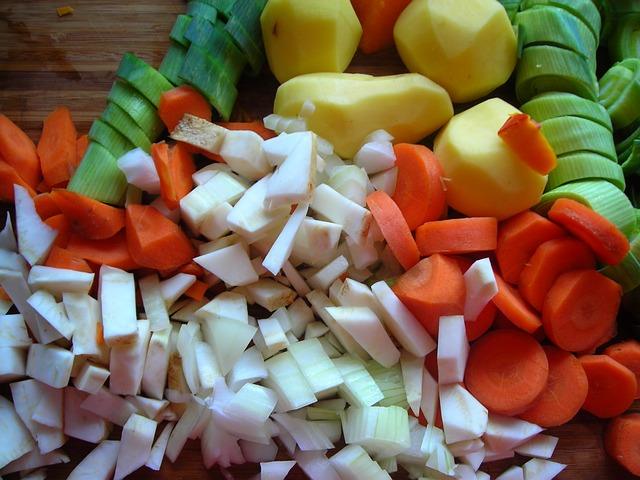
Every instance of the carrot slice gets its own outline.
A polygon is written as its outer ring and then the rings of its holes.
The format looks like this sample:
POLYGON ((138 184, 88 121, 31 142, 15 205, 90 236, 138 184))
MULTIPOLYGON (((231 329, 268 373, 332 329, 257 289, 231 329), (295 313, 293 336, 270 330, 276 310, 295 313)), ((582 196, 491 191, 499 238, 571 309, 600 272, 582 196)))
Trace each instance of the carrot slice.
POLYGON ((67 248, 74 255, 97 265, 103 264, 129 271, 140 267, 134 260, 129 252, 124 231, 120 231, 111 238, 100 240, 91 240, 77 234, 71 234, 67 248))
POLYGON ((554 346, 543 346, 549 366, 549 374, 547 384, 541 395, 536 399, 532 406, 518 416, 523 419, 546 428, 560 426, 574 418, 581 408, 587 396, 588 388, 588 382, 586 374, 580 362, 573 354, 564 351, 554 346))
POLYGON ((472 395, 477 398, 490 412, 507 415, 515 415, 521 413, 531 406, 543 391, 547 384, 549 366, 544 350, 532 336, 518 330, 505 329, 490 332, 475 342, 471 348, 465 372, 465 385, 472 395))
POLYGON ((199 301, 203 299, 205 294, 209 287, 210 286, 205 283, 201 281, 197 280, 184 292, 186 296, 194 300, 199 301))
POLYGON ((629 413, 618 417, 612 420, 606 428, 604 440, 604 445, 606 452, 622 466, 634 475, 640 476, 640 456, 638 452, 638 445, 640 445, 640 413, 629 413))
POLYGON ((606 348, 603 353, 609 356, 631 370, 636 376, 638 387, 635 398, 640 398, 640 342, 633 339, 617 343, 606 348))
POLYGON ((516 155, 520 159, 540 174, 545 175, 555 168, 557 161, 555 153, 548 141, 541 131, 541 126, 528 115, 524 113, 511 114, 497 133, 516 155))
POLYGON ((177 268, 191 261, 194 255, 194 249, 188 238, 178 225, 168 219, 152 206, 138 205, 129 205, 126 209, 126 239, 132 258, 141 266, 161 270, 177 268))
POLYGON ((89 273, 93 273, 93 271, 85 260, 73 254, 69 250, 54 246, 44 264, 46 266, 64 269, 74 270, 89 273))
POLYGON ((421 255, 426 256, 436 253, 461 254, 495 250, 497 242, 497 219, 490 217, 471 217, 427 222, 416 229, 416 241, 421 255))
POLYGON ((578 352, 592 347, 609 333, 615 325, 617 315, 621 300, 622 290, 619 284, 594 270, 576 270, 560 275, 549 291, 543 307, 542 321, 546 335, 555 345, 567 351, 578 352))
POLYGON ((626 367, 607 355, 586 355, 579 358, 588 380, 588 393, 583 406, 584 410, 600 418, 612 418, 625 412, 633 403, 637 390, 637 380, 633 372, 626 367))
POLYGON ((566 198, 562 198, 555 201, 548 213, 549 218, 562 226, 589 245, 601 262, 614 265, 620 262, 630 250, 630 244, 625 235, 609 220, 590 208, 574 200, 566 198))
POLYGON ((71 232, 71 223, 64 214, 57 214, 46 219, 44 222, 46 224, 50 227, 58 230, 58 234, 55 240, 53 245, 62 248, 66 248, 70 238, 71 232))
POLYGON ((404 144, 398 144, 393 147, 396 157, 397 176, 396 187, 392 197, 395 201, 412 231, 426 222, 440 219, 446 210, 446 197, 442 181, 443 173, 442 167, 434 153, 424 145, 404 144))
POLYGON ((14 168, 21 178, 34 189, 38 186, 41 178, 40 164, 35 146, 33 142, 24 131, 3 114, 0 114, 0 154, 5 162, 14 168))
POLYGON ((40 218, 44 220, 55 215, 62 213, 54 201, 50 193, 45 192, 37 195, 33 198, 36 210, 40 218))
POLYGON ((497 307, 509 320, 513 324, 517 327, 527 332, 533 334, 543 325, 540 319, 525 302, 516 290, 508 284, 496 272, 495 276, 498 287, 498 292, 492 300, 497 307))
POLYGON ((398 207, 388 194, 383 191, 375 191, 367 197, 366 202, 375 220, 392 252, 400 264, 407 270, 414 266, 419 261, 420 255, 415 241, 407 224, 398 207))
POLYGON ((493 303, 489 302, 483 309, 475 320, 476 321, 465 321, 465 328, 468 341, 473 341, 479 338, 487 332, 492 326, 496 317, 497 309, 493 303))
POLYGON ((265 140, 276 137, 276 133, 273 130, 267 129, 261 121, 252 121, 250 122, 218 122, 218 126, 219 125, 230 130, 249 130, 254 132, 261 136, 265 140))
POLYGON ((41 136, 37 146, 37 151, 44 180, 49 187, 65 185, 73 174, 78 165, 77 158, 77 132, 68 108, 63 106, 57 108, 45 119, 41 136))
POLYGON ((195 276, 198 278, 202 278, 205 274, 205 270, 201 266, 196 263, 192 261, 180 267, 179 272, 180 273, 190 274, 195 276))
POLYGON ((456 261, 438 253, 422 260, 398 278, 392 289, 407 308, 413 313, 432 336, 437 337, 440 316, 447 315, 463 315, 466 289, 463 276, 456 261))
POLYGON ((359 47, 362 52, 368 54, 379 51, 386 47, 393 45, 393 29, 397 19, 411 0, 352 0, 351 2, 362 27, 362 34, 359 47))
POLYGON ((0 201, 7 202, 14 202, 14 184, 24 187, 33 198, 37 194, 32 187, 19 175, 15 168, 0 159, 0 201))
POLYGON ((522 270, 537 248, 544 242, 564 236, 565 232, 558 226, 544 217, 532 211, 525 211, 510 218, 500 223, 498 233, 496 252, 496 257, 503 279, 512 284, 517 284, 522 270))
POLYGON ((71 191, 60 189, 56 189, 50 194, 57 206, 66 216, 69 220, 74 231, 79 234, 89 239, 93 239, 97 240, 110 238, 118 232, 124 227, 124 210, 103 203, 99 201, 71 191))
POLYGON ((76 141, 76 166, 79 165, 87 149, 89 144, 89 140, 88 135, 84 134, 86 135, 79 136, 76 141))
POLYGON ((161 196, 169 209, 173 210, 179 207, 179 200, 192 190, 193 186, 193 181, 192 176, 195 171, 195 165, 191 154, 188 149, 184 144, 178 143, 171 148, 164 142, 160 142, 152 145, 151 152, 160 180, 161 196))
POLYGON ((548 292, 556 279, 562 274, 572 270, 595 268, 595 258, 589 247, 582 241, 568 237, 546 241, 539 246, 521 273, 519 284, 519 292, 527 302, 539 311, 541 311, 548 292))
POLYGON ((173 130, 183 117, 187 113, 211 122, 212 114, 211 107, 209 103, 198 91, 191 87, 186 85, 181 85, 165 92, 161 96, 158 111, 159 116, 170 132, 173 130))

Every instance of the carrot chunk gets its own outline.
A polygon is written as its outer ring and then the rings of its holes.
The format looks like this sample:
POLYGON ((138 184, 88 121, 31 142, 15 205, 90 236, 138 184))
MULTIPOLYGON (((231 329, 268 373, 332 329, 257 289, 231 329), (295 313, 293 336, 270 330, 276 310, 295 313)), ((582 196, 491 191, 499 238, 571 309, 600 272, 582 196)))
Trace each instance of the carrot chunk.
POLYGON ((62 213, 54 201, 50 193, 45 192, 37 195, 33 198, 36 210, 41 219, 45 220, 50 217, 62 213))
POLYGON ((24 187, 33 198, 37 194, 32 187, 19 175, 15 168, 6 162, 0 160, 0 201, 7 202, 14 202, 14 184, 24 187))
POLYGON ((640 343, 634 339, 614 344, 606 348, 603 353, 611 357, 632 371, 636 376, 638 384, 638 390, 635 398, 640 398, 640 343))
POLYGON ((520 159, 540 174, 545 175, 555 168, 557 161, 555 153, 548 141, 541 131, 540 125, 532 119, 529 115, 523 113, 511 114, 497 133, 516 155, 520 159))
POLYGON ((377 52, 389 46, 393 45, 393 29, 396 21, 406 6, 409 4, 411 0, 350 0, 358 17, 363 30, 359 47, 362 52, 368 54, 377 52))
POLYGON ((186 85, 181 85, 165 92, 161 96, 158 110, 158 114, 161 119, 170 132, 174 129, 186 113, 193 115, 211 122, 212 114, 211 107, 209 103, 198 91, 191 87, 186 85))
POLYGON ((584 410, 600 418, 612 418, 625 412, 632 404, 637 391, 637 382, 634 373, 626 367, 607 355, 586 355, 579 358, 587 376, 588 382, 588 393, 583 406, 584 410))
POLYGON ((526 332, 533 334, 542 326, 542 322, 538 316, 526 303, 515 289, 508 284, 497 274, 495 274, 496 281, 498 286, 498 291, 492 300, 497 307, 508 319, 512 324, 526 332))
POLYGON ((77 157, 77 132, 68 107, 58 107, 45 119, 41 136, 37 146, 37 152, 40 160, 40 164, 45 183, 50 187, 66 185, 78 166, 77 157))
POLYGON ((465 328, 468 341, 473 341, 479 338, 487 332, 492 326, 495 320, 497 312, 497 309, 493 303, 489 302, 483 309, 474 321, 465 321, 465 328))
POLYGON ((139 266, 134 260, 129 252, 124 231, 120 231, 111 238, 100 240, 91 240, 77 234, 72 233, 66 249, 76 256, 97 265, 103 264, 129 271, 139 268, 139 266))
POLYGON ((54 242, 54 246, 62 248, 66 248, 70 238, 71 232, 71 224, 67 218, 64 214, 57 214, 46 219, 44 222, 46 224, 50 227, 58 230, 58 234, 54 242))
POLYGON ((267 129, 261 121, 252 121, 250 122, 216 122, 221 126, 230 130, 247 130, 252 131, 256 133, 261 136, 265 140, 276 137, 276 133, 273 130, 267 129))
POLYGON ((618 417, 612 420, 609 424, 605 433, 604 444, 606 452, 622 466, 634 475, 640 476, 640 456, 638 452, 638 445, 640 445, 640 413, 630 413, 618 417))
POLYGON ((497 242, 497 219, 490 217, 471 217, 427 222, 416 229, 416 241, 421 255, 426 256, 436 253, 461 254, 495 250, 497 242))
POLYGON ((0 114, 0 155, 6 163, 14 168, 21 178, 34 189, 39 185, 41 177, 41 171, 36 146, 23 130, 22 130, 3 114, 0 114))
POLYGON ((94 273, 86 261, 70 252, 69 250, 54 246, 51 251, 44 265, 51 267, 80 271, 81 272, 94 273))
POLYGON ((193 181, 192 176, 195 171, 195 165, 191 154, 188 149, 184 144, 178 143, 174 146, 170 148, 165 142, 161 142, 152 145, 152 155, 160 180, 161 196, 168 208, 173 210, 179 207, 179 201, 193 189, 193 181))

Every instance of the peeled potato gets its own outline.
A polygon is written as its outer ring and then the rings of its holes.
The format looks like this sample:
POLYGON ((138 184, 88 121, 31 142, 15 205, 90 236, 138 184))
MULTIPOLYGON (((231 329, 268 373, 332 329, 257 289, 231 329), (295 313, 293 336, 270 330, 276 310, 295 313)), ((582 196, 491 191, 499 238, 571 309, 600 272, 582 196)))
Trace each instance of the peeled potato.
POLYGON ((284 82, 298 75, 316 72, 343 72, 348 66, 355 53, 362 34, 361 25, 349 0, 269 0, 261 16, 261 27, 266 54, 271 70, 280 83, 284 82))
POLYGON ((398 18, 394 28, 394 37, 399 54, 409 70, 423 74, 444 87, 454 102, 467 102, 482 97, 507 81, 516 65, 517 49, 515 33, 504 8, 497 0, 413 0, 398 18))
POLYGON ((538 173, 520 159, 516 155, 498 135, 498 131, 510 114, 520 112, 516 108, 499 98, 492 98, 453 117, 447 125, 436 137, 434 150, 443 167, 446 184, 447 203, 454 209, 468 216, 489 216, 503 219, 533 206, 538 203, 546 184, 547 176, 538 173))
POLYGON ((333 73, 318 73, 299 76, 288 81, 278 88, 274 106, 274 113, 285 116, 298 116, 305 101, 311 101, 315 107, 315 111, 306 118, 309 129, 332 143, 337 154, 344 158, 353 158, 366 136, 378 129, 384 129, 394 136, 396 142, 417 142, 446 123, 453 114, 451 100, 444 89, 424 76, 417 74, 406 74, 378 77, 363 74, 333 73))

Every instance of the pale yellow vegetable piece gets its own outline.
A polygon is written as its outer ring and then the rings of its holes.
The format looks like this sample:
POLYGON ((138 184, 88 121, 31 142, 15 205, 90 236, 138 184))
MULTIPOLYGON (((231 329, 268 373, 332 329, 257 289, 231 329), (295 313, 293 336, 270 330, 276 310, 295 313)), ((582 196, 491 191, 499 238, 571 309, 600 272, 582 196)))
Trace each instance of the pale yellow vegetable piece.
POLYGON ((498 131, 510 114, 519 112, 517 108, 498 98, 492 98, 453 117, 446 127, 436 137, 434 150, 443 167, 445 176, 447 201, 452 208, 468 216, 492 216, 503 219, 533 206, 538 202, 546 184, 547 177, 536 172, 516 156, 498 135, 498 131))
POLYGON ((266 54, 271 70, 280 83, 284 82, 298 75, 316 72, 343 72, 347 68, 357 49, 362 32, 361 25, 349 0, 269 0, 261 16, 261 25, 266 54))
POLYGON ((408 69, 427 76, 444 87, 454 102, 467 102, 480 98, 507 81, 516 65, 517 55, 516 36, 503 6, 497 0, 413 0, 400 16, 395 24, 394 37, 398 51, 408 69))
POLYGON ((390 133, 397 142, 417 142, 444 125, 453 115, 451 100, 444 89, 424 76, 417 74, 406 74, 378 77, 361 74, 318 73, 305 75, 294 78, 280 86, 276 94, 274 113, 285 116, 296 116, 306 100, 312 102, 316 110, 306 118, 308 128, 333 144, 336 153, 344 158, 353 158, 367 136, 375 130, 383 129, 390 133))

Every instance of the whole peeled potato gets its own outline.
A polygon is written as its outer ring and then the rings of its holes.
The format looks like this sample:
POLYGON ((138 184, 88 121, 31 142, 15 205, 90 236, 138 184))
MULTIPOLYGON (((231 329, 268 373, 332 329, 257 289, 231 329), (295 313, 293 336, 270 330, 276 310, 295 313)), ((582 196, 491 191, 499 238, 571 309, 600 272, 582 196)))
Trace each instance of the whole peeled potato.
POLYGON ((507 81, 516 65, 517 55, 516 36, 505 10, 497 0, 413 0, 398 18, 394 28, 395 43, 402 60, 410 71, 423 74, 445 88, 455 103, 472 101, 487 94, 507 81))
POLYGON ((281 84, 298 75, 317 72, 342 72, 347 68, 357 49, 362 33, 362 29, 357 16, 349 0, 269 0, 261 16, 262 34, 267 58, 271 71, 281 84))

